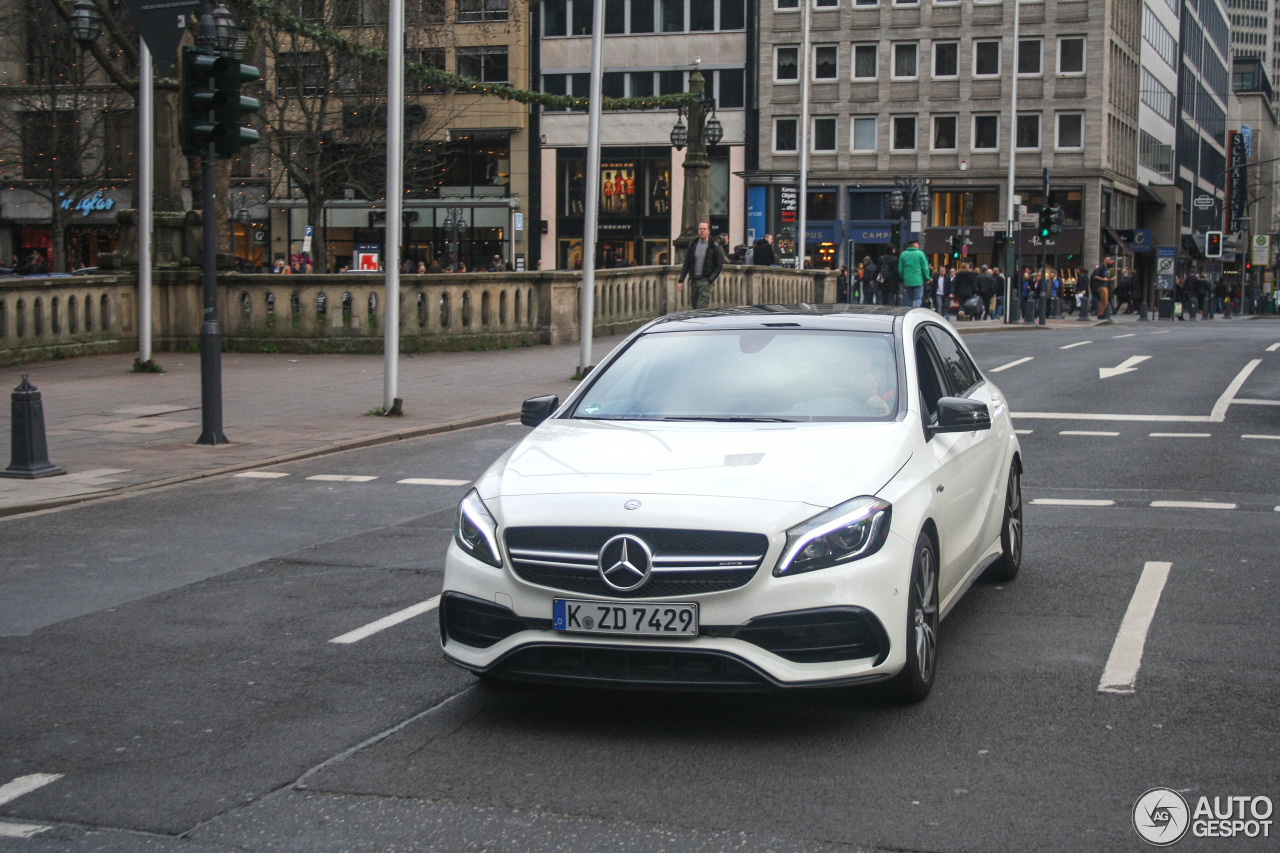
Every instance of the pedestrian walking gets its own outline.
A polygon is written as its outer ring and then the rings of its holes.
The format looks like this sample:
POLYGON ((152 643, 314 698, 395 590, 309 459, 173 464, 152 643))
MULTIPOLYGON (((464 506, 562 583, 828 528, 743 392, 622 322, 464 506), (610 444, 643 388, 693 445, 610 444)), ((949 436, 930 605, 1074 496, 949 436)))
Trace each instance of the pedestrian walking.
POLYGON ((754 244, 752 252, 752 264, 770 267, 777 266, 777 261, 773 246, 773 234, 766 234, 754 244))
POLYGON ((889 251, 881 256, 879 266, 878 292, 879 304, 890 305, 897 305, 901 280, 898 270, 899 257, 891 246, 889 251))
POLYGON ((913 308, 921 306, 924 285, 930 278, 930 271, 927 258, 919 247, 919 239, 911 239, 899 259, 898 270, 904 286, 906 295, 906 304, 913 308))
POLYGON ((1092 293, 1096 296, 1098 313, 1096 319, 1105 320, 1110 317, 1110 299, 1111 271, 1114 261, 1112 257, 1106 256, 1092 272, 1090 278, 1090 286, 1092 293))
POLYGON ((723 268, 723 257, 717 242, 711 239, 709 223, 704 221, 698 224, 698 239, 688 246, 682 268, 677 283, 678 292, 683 292, 685 279, 690 281, 689 305, 694 308, 709 308, 715 282, 723 268))

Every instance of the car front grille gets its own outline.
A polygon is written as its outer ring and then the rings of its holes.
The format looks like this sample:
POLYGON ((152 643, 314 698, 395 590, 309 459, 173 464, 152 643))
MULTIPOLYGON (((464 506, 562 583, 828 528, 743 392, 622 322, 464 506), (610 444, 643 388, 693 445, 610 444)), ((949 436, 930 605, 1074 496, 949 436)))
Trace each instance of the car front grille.
POLYGON ((614 598, 649 598, 685 596, 729 590, 743 586, 754 577, 764 558, 769 542, 763 534, 716 531, 664 529, 576 527, 519 527, 506 530, 505 540, 514 573, 523 581, 566 592, 614 598), (643 541, 652 552, 653 562, 649 580, 633 590, 621 591, 605 583, 599 570, 599 553, 606 542, 623 533, 643 541))

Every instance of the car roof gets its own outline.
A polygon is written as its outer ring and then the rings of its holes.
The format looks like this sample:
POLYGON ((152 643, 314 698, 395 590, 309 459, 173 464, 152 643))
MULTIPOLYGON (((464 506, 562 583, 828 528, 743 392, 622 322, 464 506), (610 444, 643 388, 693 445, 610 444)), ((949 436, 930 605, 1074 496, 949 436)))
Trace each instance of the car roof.
POLYGON ((912 308, 881 305, 822 304, 791 304, 787 305, 759 305, 685 311, 664 316, 651 322, 643 331, 647 333, 718 329, 776 328, 781 326, 814 329, 891 332, 896 322, 910 312, 912 308))

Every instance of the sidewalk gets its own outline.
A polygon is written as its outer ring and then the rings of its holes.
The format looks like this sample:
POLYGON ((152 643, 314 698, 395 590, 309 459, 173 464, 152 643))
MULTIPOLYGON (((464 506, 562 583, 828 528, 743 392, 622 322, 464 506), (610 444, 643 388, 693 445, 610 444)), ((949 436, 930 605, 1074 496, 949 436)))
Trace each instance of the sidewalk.
MULTIPOLYGON (((397 395, 403 399, 404 416, 391 418, 366 414, 383 404, 384 360, 382 355, 222 354, 223 431, 230 443, 214 446, 196 445, 202 427, 200 368, 198 353, 156 353, 165 374, 132 373, 133 354, 94 356, 0 369, 0 393, 9 394, 26 374, 41 394, 50 462, 68 473, 39 479, 0 478, 0 516, 57 506, 90 498, 243 470, 340 450, 517 418, 523 399, 553 393, 564 399, 572 390, 580 352, 576 344, 475 352, 401 355, 397 395)), ((1028 330, 1042 327, 974 320, 956 324, 962 334, 1028 330)), ((597 364, 623 337, 596 338, 591 359, 597 364)), ((0 432, 0 471, 11 463, 10 430, 0 432)), ((1049 328, 1093 325, 1072 319, 1049 321, 1049 328)), ((1122 315, 1115 322, 1137 321, 1122 315)))

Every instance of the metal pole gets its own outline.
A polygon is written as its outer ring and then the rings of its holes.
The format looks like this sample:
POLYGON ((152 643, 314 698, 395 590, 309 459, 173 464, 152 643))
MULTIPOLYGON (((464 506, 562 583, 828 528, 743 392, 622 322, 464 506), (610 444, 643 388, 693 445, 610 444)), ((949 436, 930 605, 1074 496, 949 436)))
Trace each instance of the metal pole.
POLYGON ((1020 34, 1020 0, 1014 0, 1014 19, 1011 56, 1011 75, 1009 157, 1007 203, 1007 230, 1005 270, 1006 285, 1004 321, 1008 325, 1018 319, 1017 303, 1013 297, 1015 290, 1020 294, 1020 283, 1015 278, 1014 272, 1015 234, 1014 226, 1016 218, 1016 211, 1014 202, 1016 174, 1015 170, 1017 109, 1017 53, 1020 34))
POLYGON ((154 102, 152 58, 145 39, 140 39, 139 61, 139 94, 138 98, 139 120, 139 168, 137 205, 139 218, 138 252, 139 266, 138 281, 139 363, 146 365, 152 361, 152 284, 153 188, 154 102))
POLYGON ((400 415, 402 402, 398 395, 398 363, 400 320, 400 260, 402 235, 404 122, 404 0, 389 0, 388 61, 387 186, 386 242, 384 328, 384 412, 389 415, 400 415))
MULTIPOLYGON (((809 167, 809 121, 811 32, 810 27, 810 0, 802 0, 802 40, 800 70, 802 86, 800 128, 798 223, 796 241, 796 269, 803 269, 807 244, 807 179, 809 167)), ((819 294, 815 294, 815 302, 822 302, 819 294)))
MULTIPOLYGON (((202 170, 202 259, 203 319, 200 338, 201 368, 202 431, 197 444, 217 445, 228 441, 223 432, 221 373, 221 339, 217 313, 217 284, 216 279, 217 221, 215 213, 216 149, 212 138, 205 149, 202 170)), ((197 44, 202 50, 213 52, 214 28, 210 3, 206 0, 201 5, 197 44)), ((210 121, 215 118, 212 109, 209 114, 210 121)))
POLYGON ((584 377, 592 368, 592 349, 594 306, 595 262, 600 185, 601 149, 600 149, 604 15, 604 0, 593 0, 593 25, 589 90, 586 192, 584 221, 580 351, 578 373, 584 377))

